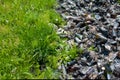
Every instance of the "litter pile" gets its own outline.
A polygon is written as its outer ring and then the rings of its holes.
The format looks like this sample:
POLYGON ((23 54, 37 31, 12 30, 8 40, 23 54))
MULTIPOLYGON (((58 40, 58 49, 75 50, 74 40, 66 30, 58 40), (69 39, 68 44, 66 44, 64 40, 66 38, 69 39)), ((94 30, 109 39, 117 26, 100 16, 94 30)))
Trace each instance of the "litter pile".
POLYGON ((83 54, 76 59, 70 62, 69 61, 67 65, 61 65, 60 71, 61 70, 63 74, 59 77, 62 79, 120 79, 120 6, 117 2, 116 0, 58 0, 59 6, 57 9, 57 10, 61 15, 67 22, 67 25, 62 28, 59 28, 57 32, 60 36, 62 38, 66 38, 68 39, 67 42, 69 46, 72 46, 74 42, 78 48, 83 49, 83 54))

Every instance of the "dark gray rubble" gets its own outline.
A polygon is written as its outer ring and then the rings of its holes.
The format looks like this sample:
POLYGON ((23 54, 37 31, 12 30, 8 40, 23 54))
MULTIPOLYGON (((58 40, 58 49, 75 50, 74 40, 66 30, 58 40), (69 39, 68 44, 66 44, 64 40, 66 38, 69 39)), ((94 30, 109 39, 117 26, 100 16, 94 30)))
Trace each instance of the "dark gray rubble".
POLYGON ((67 65, 61 65, 61 70, 63 74, 59 77, 62 79, 112 79, 119 80, 120 78, 120 6, 117 2, 116 0, 58 0, 59 6, 57 9, 57 10, 61 15, 67 22, 67 26, 66 24, 63 28, 59 28, 57 32, 60 37, 63 38, 67 38, 67 42, 71 48, 73 43, 79 48, 77 49, 83 49, 83 54, 77 53, 81 55, 79 56, 78 57, 78 58, 70 62, 69 61, 67 65))

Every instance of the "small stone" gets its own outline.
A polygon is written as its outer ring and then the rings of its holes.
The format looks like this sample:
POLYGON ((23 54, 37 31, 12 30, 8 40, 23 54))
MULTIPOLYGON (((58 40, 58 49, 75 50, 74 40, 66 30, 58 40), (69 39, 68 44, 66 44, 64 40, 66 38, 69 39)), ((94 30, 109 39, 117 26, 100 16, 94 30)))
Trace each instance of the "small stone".
POLYGON ((86 3, 89 3, 91 1, 89 0, 85 0, 86 3))
POLYGON ((83 37, 82 35, 76 33, 75 35, 80 39, 84 38, 83 37))
POLYGON ((103 71, 98 73, 99 76, 103 74, 105 72, 103 71))
POLYGON ((84 61, 80 61, 80 64, 83 66, 88 66, 89 64, 88 63, 84 61))
POLYGON ((75 64, 76 62, 76 60, 74 60, 72 61, 67 63, 68 66, 71 66, 75 64))
POLYGON ((73 70, 74 68, 74 72, 75 71, 80 69, 80 66, 77 64, 74 64, 72 67, 73 70))
POLYGON ((116 30, 113 29, 112 32, 113 37, 116 37, 117 35, 116 30))
POLYGON ((98 15, 95 15, 95 17, 98 21, 99 20, 102 18, 98 15))
POLYGON ((116 64, 115 67, 114 72, 113 70, 113 74, 117 77, 120 77, 120 64, 116 64))
POLYGON ((96 36, 96 38, 100 38, 101 39, 106 40, 108 39, 101 34, 102 33, 97 33, 96 36))
POLYGON ((116 38, 116 40, 120 41, 120 38, 116 38))
POLYGON ((88 77, 90 77, 90 79, 96 79, 98 75, 96 74, 92 74, 88 77))
POLYGON ((85 74, 89 71, 90 67, 83 67, 85 68, 81 68, 80 72, 83 74, 85 74))
POLYGON ((109 62, 113 62, 117 55, 117 53, 115 53, 111 52, 110 54, 109 52, 108 60, 109 62))
POLYGON ((98 59, 98 56, 95 51, 90 51, 89 55, 91 56, 89 57, 95 60, 97 57, 98 59))
POLYGON ((78 74, 77 73, 73 73, 73 77, 77 78, 78 74))
POLYGON ((108 17, 111 17, 111 14, 109 13, 108 12, 106 16, 108 17))
POLYGON ((103 33, 107 33, 109 31, 103 27, 100 27, 100 29, 103 33))
POLYGON ((111 51, 111 46, 107 44, 105 44, 105 48, 110 51, 111 51))
POLYGON ((117 22, 120 22, 120 15, 117 15, 117 20, 116 18, 117 22))
POLYGON ((93 21, 93 19, 91 14, 86 14, 86 21, 93 21))
POLYGON ((95 70, 92 66, 87 72, 86 75, 88 75, 92 74, 95 70))
POLYGON ((107 74, 107 79, 110 80, 111 78, 111 76, 108 72, 107 74))
POLYGON ((66 42, 71 46, 69 47, 71 47, 75 45, 74 40, 70 40, 66 42))
POLYGON ((75 37, 75 41, 78 43, 82 42, 81 41, 78 37, 75 37))
POLYGON ((96 64, 99 66, 101 66, 101 63, 99 62, 96 64))
POLYGON ((57 34, 61 35, 65 35, 68 34, 67 31, 63 30, 65 29, 60 28, 57 30, 57 34))
POLYGON ((87 59, 84 57, 81 58, 82 61, 86 61, 87 59))
POLYGON ((101 53, 102 51, 101 46, 99 45, 97 45, 98 51, 98 53, 101 53))
POLYGON ((113 45, 117 44, 117 41, 115 40, 109 39, 108 42, 109 44, 113 45))
POLYGON ((117 29, 119 25, 119 23, 118 22, 114 22, 114 27, 112 28, 117 29))
POLYGON ((86 24, 83 22, 79 22, 76 26, 76 27, 83 28, 86 24))
POLYGON ((100 68, 104 71, 105 69, 105 67, 100 68))

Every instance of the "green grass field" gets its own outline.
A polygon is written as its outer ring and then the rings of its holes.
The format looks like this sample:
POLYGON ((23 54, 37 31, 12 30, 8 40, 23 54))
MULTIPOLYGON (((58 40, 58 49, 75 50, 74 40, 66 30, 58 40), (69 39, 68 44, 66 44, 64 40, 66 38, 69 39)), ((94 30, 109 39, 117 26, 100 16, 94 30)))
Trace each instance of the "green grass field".
POLYGON ((59 74, 57 70, 58 64, 57 64, 59 60, 62 60, 67 61, 76 56, 76 48, 69 50, 65 47, 68 46, 57 36, 55 31, 53 27, 53 23, 54 24, 61 26, 65 23, 57 13, 55 12, 54 7, 57 5, 56 0, 0 0, 0 79, 29 79, 48 78, 58 78, 59 74), (43 70, 38 69, 43 65, 46 66, 43 70), (65 59, 67 56, 68 58, 68 55, 73 57, 65 59))

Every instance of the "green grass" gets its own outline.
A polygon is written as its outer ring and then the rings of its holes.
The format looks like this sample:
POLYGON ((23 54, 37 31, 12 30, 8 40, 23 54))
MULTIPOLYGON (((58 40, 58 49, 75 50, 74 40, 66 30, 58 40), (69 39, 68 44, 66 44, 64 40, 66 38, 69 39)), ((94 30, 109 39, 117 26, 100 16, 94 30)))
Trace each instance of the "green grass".
POLYGON ((58 4, 56 4, 56 0, 0 0, 0 79, 28 79, 47 78, 58 78, 59 74, 57 70, 58 64, 57 64, 59 60, 66 61, 68 61, 76 56, 76 48, 70 49, 67 48, 67 44, 60 39, 56 34, 55 30, 53 28, 53 24, 60 26, 64 24, 64 22, 59 15, 60 14, 57 14, 53 8, 58 4), (47 67, 43 70, 41 71, 40 72, 39 67, 44 64, 47 67))
POLYGON ((118 1, 119 4, 120 2, 120 0, 116 0, 118 1))

